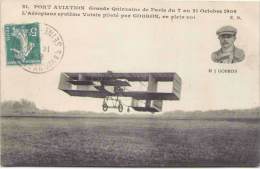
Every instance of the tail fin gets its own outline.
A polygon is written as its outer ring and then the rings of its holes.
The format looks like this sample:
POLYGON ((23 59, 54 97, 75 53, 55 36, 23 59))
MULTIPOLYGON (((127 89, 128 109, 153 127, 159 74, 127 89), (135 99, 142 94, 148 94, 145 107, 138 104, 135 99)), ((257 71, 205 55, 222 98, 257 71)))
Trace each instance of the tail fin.
POLYGON ((135 110, 138 111, 145 111, 154 112, 158 112, 162 111, 163 101, 164 100, 140 100, 133 98, 132 99, 131 107, 135 110))

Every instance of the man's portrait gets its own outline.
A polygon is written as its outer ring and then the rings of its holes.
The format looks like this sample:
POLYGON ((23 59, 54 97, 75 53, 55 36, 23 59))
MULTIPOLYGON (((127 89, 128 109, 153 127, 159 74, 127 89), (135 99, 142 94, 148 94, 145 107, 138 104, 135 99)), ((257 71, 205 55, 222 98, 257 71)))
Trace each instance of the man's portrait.
POLYGON ((235 43, 237 33, 237 29, 231 26, 224 26, 219 29, 218 29, 216 33, 220 42, 221 48, 218 50, 212 53, 211 58, 214 62, 219 63, 224 63, 231 64, 243 61, 245 59, 245 55, 243 50, 236 47, 234 43, 235 43))

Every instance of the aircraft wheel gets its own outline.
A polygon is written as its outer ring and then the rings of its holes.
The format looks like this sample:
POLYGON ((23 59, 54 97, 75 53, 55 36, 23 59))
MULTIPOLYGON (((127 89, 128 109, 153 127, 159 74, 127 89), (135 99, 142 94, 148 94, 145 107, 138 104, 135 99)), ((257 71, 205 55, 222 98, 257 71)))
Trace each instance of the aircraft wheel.
POLYGON ((108 109, 108 105, 105 103, 102 105, 103 111, 107 111, 108 109))
POLYGON ((127 110, 127 112, 130 112, 130 107, 128 107, 127 110))
POLYGON ((123 110, 123 105, 120 103, 118 106, 119 113, 120 112, 124 111, 123 110))

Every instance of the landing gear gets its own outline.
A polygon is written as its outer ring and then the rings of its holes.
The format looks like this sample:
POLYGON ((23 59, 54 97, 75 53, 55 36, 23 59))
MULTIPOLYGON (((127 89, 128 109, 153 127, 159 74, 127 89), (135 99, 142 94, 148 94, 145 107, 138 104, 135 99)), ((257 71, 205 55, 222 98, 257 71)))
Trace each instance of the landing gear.
POLYGON ((107 111, 108 109, 108 105, 105 103, 103 103, 102 107, 103 111, 107 111))
POLYGON ((121 112, 123 111, 123 106, 120 102, 118 106, 118 111, 121 112))
POLYGON ((123 111, 123 107, 124 107, 121 101, 118 97, 119 96, 114 97, 110 96, 106 97, 105 97, 103 101, 102 107, 103 111, 107 111, 109 107, 110 108, 113 108, 118 109, 119 112, 122 112, 123 111))

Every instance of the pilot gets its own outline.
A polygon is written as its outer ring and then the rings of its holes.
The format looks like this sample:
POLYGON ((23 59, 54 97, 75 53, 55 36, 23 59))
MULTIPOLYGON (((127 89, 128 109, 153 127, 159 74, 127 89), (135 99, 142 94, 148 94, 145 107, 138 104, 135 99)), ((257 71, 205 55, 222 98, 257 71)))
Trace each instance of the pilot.
POLYGON ((237 48, 234 44, 234 43, 236 39, 237 29, 231 26, 224 26, 217 30, 216 34, 218 35, 218 38, 220 41, 221 48, 218 50, 212 53, 211 58, 214 62, 219 63, 225 63, 230 64, 240 62, 244 60, 245 56, 244 51, 241 49, 237 48))

